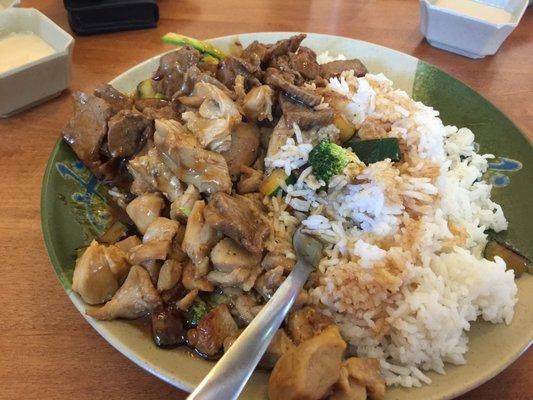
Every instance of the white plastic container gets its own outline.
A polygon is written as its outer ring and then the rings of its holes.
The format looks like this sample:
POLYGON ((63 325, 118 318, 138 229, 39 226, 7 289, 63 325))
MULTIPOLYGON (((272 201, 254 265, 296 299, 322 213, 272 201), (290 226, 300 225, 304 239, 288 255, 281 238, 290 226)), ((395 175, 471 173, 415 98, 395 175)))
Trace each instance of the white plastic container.
POLYGON ((12 7, 19 7, 20 5, 20 0, 0 0, 0 12, 8 9, 12 7))
POLYGON ((480 58, 494 54, 505 40, 518 24, 528 5, 529 0, 476 0, 480 3, 497 6, 511 13, 512 18, 509 23, 501 24, 493 23, 483 19, 466 15, 454 10, 435 5, 436 0, 420 0, 420 28, 421 32, 432 46, 472 58, 480 58))
POLYGON ((0 36, 12 32, 32 32, 44 40, 54 48, 55 52, 45 57, 4 72, 0 74, 0 117, 7 117, 31 107, 58 95, 69 86, 71 74, 71 59, 74 40, 71 36, 42 13, 34 9, 12 8, 0 12, 0 36))

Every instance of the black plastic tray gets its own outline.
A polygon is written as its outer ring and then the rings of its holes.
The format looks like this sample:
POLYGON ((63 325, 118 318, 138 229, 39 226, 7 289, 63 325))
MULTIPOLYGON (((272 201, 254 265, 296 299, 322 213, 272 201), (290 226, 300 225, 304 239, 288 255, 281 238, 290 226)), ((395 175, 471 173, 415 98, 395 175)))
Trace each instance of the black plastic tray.
POLYGON ((85 35, 104 33, 127 30, 151 28, 156 27, 159 16, 159 10, 156 0, 64 0, 64 5, 68 13, 68 18, 71 28, 76 34, 85 35))

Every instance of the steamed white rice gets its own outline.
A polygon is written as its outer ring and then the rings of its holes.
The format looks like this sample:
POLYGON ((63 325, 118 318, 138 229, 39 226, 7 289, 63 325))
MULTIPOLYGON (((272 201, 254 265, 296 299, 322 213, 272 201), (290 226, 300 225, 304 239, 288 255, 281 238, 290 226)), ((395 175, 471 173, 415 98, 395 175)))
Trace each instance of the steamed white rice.
MULTIPOLYGON (((301 222, 307 230, 327 242, 326 255, 321 262, 318 283, 309 292, 312 300, 336 320, 353 354, 378 358, 387 384, 410 387, 432 383, 424 371, 444 373, 445 363, 463 364, 468 346, 467 332, 472 322, 479 318, 495 323, 511 323, 517 294, 513 271, 506 271, 505 263, 499 257, 493 262, 482 258, 481 253, 487 241, 486 229, 506 230, 507 222, 500 206, 490 199, 491 186, 481 179, 491 155, 478 155, 474 148, 474 135, 469 129, 443 125, 437 111, 411 99, 404 91, 394 89, 391 81, 381 74, 357 78, 349 71, 337 78, 331 78, 328 88, 350 99, 341 112, 358 127, 362 138, 396 137, 400 142, 403 159, 399 164, 386 160, 366 166, 361 170, 333 177, 328 186, 315 178, 310 167, 304 170, 295 184, 282 187, 284 192, 269 203, 275 234, 270 244, 293 257, 290 241, 295 228, 301 222)), ((266 160, 267 168, 282 168, 288 173, 306 164, 309 153, 318 137, 335 137, 338 131, 333 125, 319 131, 303 132, 294 125, 295 134, 277 154, 266 160)), ((318 58, 323 62, 332 59, 325 53, 318 58)))

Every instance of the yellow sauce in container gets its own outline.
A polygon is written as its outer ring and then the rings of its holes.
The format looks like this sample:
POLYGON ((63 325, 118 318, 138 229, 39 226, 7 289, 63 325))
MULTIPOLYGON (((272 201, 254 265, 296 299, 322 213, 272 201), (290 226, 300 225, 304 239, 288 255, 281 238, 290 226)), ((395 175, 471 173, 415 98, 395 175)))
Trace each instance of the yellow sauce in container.
POLYGON ((471 17, 482 19, 492 23, 502 24, 510 22, 513 16, 507 11, 501 8, 471 0, 437 0, 434 4, 440 7, 449 9, 471 17))
POLYGON ((32 32, 16 32, 0 37, 0 73, 5 72, 17 67, 45 57, 55 52, 54 48, 34 33, 32 32))

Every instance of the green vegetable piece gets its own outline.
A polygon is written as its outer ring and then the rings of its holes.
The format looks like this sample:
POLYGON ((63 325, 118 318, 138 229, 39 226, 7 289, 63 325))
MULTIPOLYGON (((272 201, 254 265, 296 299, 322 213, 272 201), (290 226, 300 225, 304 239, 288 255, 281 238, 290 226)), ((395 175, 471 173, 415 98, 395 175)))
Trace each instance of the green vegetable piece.
POLYGON ((219 63, 219 59, 212 56, 208 54, 207 54, 203 56, 202 61, 205 63, 209 64, 213 64, 217 65, 219 63))
POLYGON ((360 160, 367 165, 376 162, 382 161, 388 158, 395 162, 400 161, 401 157, 398 139, 394 138, 386 138, 382 139, 362 140, 349 140, 345 145, 346 147, 350 147, 360 160))
POLYGON ((141 99, 163 99, 166 97, 161 93, 156 92, 153 88, 152 83, 150 78, 148 78, 140 82, 137 86, 137 97, 141 99))
POLYGON ((169 32, 162 37, 162 41, 165 43, 172 44, 178 46, 183 46, 188 45, 196 49, 202 53, 207 54, 219 60, 225 58, 226 54, 212 45, 194 38, 189 37, 175 33, 169 32))
POLYGON ((313 173, 317 179, 322 180, 327 183, 332 176, 341 174, 345 167, 350 163, 359 161, 356 155, 348 149, 342 147, 323 138, 309 153, 309 163, 313 169, 313 173))
POLYGON ((197 297, 194 302, 191 306, 187 311, 185 315, 185 319, 187 324, 192 327, 196 327, 201 319, 207 314, 209 310, 208 306, 205 301, 198 297, 197 297))
POLYGON ((505 261, 507 269, 512 269, 515 273, 515 277, 519 277, 527 270, 530 260, 526 257, 522 255, 516 250, 506 243, 505 243, 492 238, 487 244, 484 250, 484 257, 489 260, 493 261, 496 255, 505 261))

